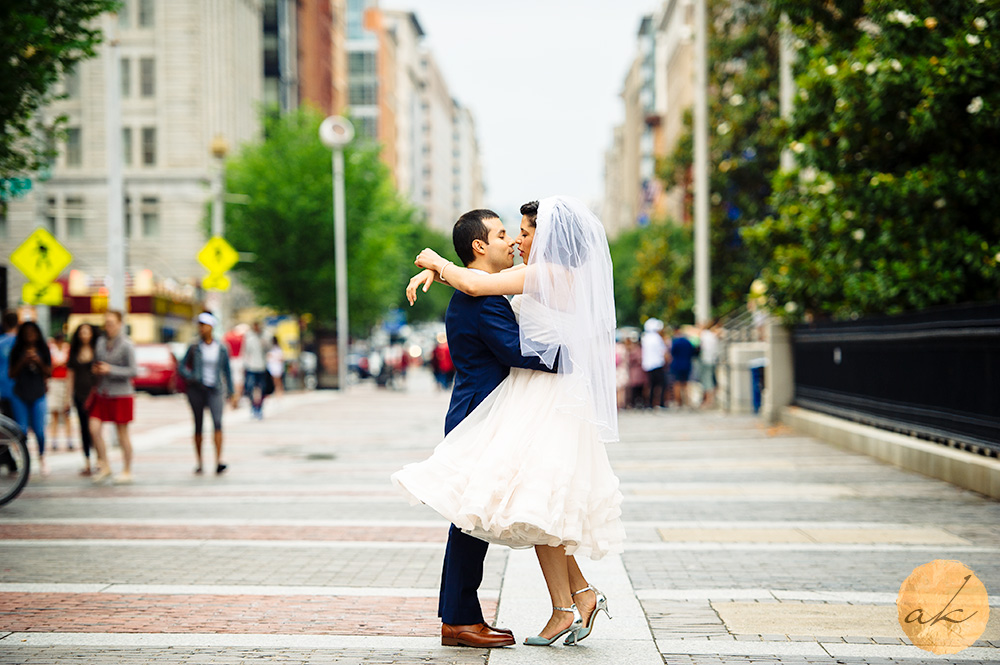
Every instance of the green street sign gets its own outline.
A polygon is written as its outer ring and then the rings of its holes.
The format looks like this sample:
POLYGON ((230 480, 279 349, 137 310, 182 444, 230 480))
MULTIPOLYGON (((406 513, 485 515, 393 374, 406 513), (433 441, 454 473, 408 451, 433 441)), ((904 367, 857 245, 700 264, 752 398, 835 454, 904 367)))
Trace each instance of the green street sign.
POLYGON ((5 201, 22 197, 28 193, 32 188, 32 181, 28 178, 6 178, 0 180, 0 200, 5 201))

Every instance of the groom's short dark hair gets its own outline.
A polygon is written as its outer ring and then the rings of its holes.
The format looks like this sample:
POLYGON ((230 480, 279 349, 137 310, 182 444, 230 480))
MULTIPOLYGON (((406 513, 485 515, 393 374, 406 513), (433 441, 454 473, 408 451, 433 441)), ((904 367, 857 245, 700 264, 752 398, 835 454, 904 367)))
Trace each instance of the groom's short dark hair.
POLYGON ((463 265, 467 266, 475 260, 475 255, 472 248, 472 242, 478 239, 488 244, 488 230, 484 223, 488 219, 499 218, 499 214, 487 209, 477 209, 464 213, 456 222, 453 229, 453 242, 455 250, 463 265))

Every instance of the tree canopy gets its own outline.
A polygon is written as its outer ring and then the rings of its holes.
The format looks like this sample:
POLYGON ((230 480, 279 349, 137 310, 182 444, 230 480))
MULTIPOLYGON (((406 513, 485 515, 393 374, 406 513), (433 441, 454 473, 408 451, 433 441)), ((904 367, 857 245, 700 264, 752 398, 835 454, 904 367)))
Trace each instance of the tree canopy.
POLYGON ((792 321, 807 314, 840 318, 917 309, 942 304, 997 298, 1000 293, 1000 173, 995 162, 1000 134, 1000 6, 995 0, 950 3, 894 2, 803 3, 778 0, 776 9, 787 11, 798 37, 797 98, 787 142, 798 164, 791 173, 774 173, 774 214, 744 235, 769 258, 762 274, 770 304, 792 321))
MULTIPOLYGON (((256 259, 236 267, 260 304, 299 315, 310 313, 320 326, 334 322, 336 314, 331 151, 320 143, 317 130, 323 118, 318 112, 305 108, 282 116, 265 115, 265 140, 244 146, 238 155, 227 164, 227 191, 247 196, 246 203, 226 206, 226 239, 240 251, 253 253, 256 259)), ((395 191, 388 168, 380 161, 377 144, 357 140, 345 149, 345 195, 350 326, 352 334, 365 336, 391 306, 401 306, 415 320, 439 317, 451 295, 439 288, 422 295, 414 309, 405 305, 404 285, 416 271, 412 259, 423 246, 448 247, 447 239, 425 227, 416 209, 395 191)))
POLYGON ((43 123, 39 116, 39 110, 54 99, 53 85, 78 62, 95 55, 95 49, 103 37, 93 20, 105 12, 116 10, 120 3, 115 0, 6 0, 0 4, 0 138, 0 179, 39 169, 53 156, 52 139, 62 123, 63 118, 52 118, 43 123))

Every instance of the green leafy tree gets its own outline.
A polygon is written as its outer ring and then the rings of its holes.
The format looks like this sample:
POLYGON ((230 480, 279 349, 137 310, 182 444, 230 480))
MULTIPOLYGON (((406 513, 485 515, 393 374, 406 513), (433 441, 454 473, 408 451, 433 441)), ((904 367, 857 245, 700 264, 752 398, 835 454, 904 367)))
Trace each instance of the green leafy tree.
MULTIPOLYGON (((711 0, 709 4, 709 106, 710 240, 712 307, 719 314, 745 305, 748 289, 764 264, 762 253, 744 243, 743 230, 765 219, 770 213, 771 178, 778 166, 781 140, 778 103, 778 17, 769 0, 711 0)), ((692 119, 689 111, 684 118, 685 129, 673 153, 659 164, 659 174, 666 187, 683 186, 688 204, 693 204, 691 168, 693 160, 692 119)), ((694 289, 690 282, 685 289, 694 289)))
POLYGON ((101 42, 102 36, 93 19, 105 12, 116 10, 120 3, 114 0, 6 0, 0 4, 0 124, 0 179, 36 170, 53 157, 52 139, 65 119, 55 118, 43 124, 39 117, 39 110, 54 99, 53 85, 78 62, 95 55, 95 47, 101 42))
POLYGON ((992 0, 947 3, 913 0, 888 3, 873 0, 817 4, 777 0, 775 9, 787 11, 799 38, 796 109, 789 131, 789 145, 799 164, 793 172, 774 174, 776 214, 756 226, 746 237, 770 257, 762 275, 771 304, 793 321, 805 315, 840 318, 918 309, 940 304, 995 299, 1000 289, 1000 171, 995 162, 1000 140, 1000 2, 992 0))
MULTIPOLYGON (((264 114, 266 140, 244 146, 239 155, 227 164, 227 191, 248 196, 246 204, 226 207, 226 237, 238 250, 255 254, 255 260, 236 267, 261 304, 298 315, 311 314, 319 326, 332 324, 336 315, 331 168, 331 153, 318 140, 318 128, 323 118, 318 112, 305 108, 280 117, 264 114)), ((345 148, 345 174, 349 312, 352 335, 366 335, 391 306, 405 306, 405 283, 414 272, 413 258, 424 245, 446 246, 442 237, 425 228, 417 211, 395 191, 388 168, 380 161, 378 145, 360 140, 345 148)), ((442 294, 423 298, 419 309, 407 311, 416 318, 440 316, 442 294)))

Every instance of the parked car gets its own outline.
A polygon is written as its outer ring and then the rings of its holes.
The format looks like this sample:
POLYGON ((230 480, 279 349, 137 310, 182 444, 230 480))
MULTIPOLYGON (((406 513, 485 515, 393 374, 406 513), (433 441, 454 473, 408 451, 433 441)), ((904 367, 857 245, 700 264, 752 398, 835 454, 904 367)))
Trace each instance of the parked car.
POLYGON ((140 344, 135 347, 137 370, 137 375, 134 380, 135 389, 153 393, 166 394, 174 393, 178 390, 179 370, 178 362, 168 344, 140 344))

